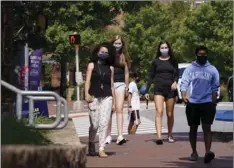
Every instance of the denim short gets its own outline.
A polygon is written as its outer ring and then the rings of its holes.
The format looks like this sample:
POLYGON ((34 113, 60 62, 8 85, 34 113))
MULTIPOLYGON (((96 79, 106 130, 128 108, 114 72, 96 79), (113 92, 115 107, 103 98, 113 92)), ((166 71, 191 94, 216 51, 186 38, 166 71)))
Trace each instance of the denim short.
POLYGON ((124 82, 115 82, 114 85, 115 92, 120 92, 118 91, 123 92, 125 91, 125 89, 126 86, 124 82))

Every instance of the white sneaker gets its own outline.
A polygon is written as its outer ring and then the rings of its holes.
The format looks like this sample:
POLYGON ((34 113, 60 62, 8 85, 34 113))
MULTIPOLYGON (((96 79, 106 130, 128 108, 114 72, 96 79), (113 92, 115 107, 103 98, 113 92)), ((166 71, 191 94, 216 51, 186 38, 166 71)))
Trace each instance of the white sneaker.
POLYGON ((106 144, 111 144, 112 140, 111 136, 107 136, 106 140, 106 144))
POLYGON ((117 139, 116 144, 118 145, 122 145, 127 142, 125 138, 122 137, 124 136, 119 136, 117 139))

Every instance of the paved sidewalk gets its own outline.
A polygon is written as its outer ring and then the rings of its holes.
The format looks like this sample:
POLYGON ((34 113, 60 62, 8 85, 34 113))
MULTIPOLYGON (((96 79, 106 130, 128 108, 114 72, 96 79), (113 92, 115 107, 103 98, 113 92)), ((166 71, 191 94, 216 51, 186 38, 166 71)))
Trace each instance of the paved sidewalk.
MULTIPOLYGON (((115 144, 116 137, 114 137, 113 143, 106 146, 106 151, 110 156, 107 158, 90 157, 89 155, 87 158, 87 167, 159 167, 171 167, 202 168, 206 167, 219 168, 231 168, 233 164, 233 153, 231 145, 232 144, 220 142, 214 142, 212 146, 212 150, 216 153, 216 157, 211 164, 203 164, 204 148, 203 137, 201 136, 198 137, 198 145, 197 143, 198 150, 200 157, 198 162, 192 162, 188 161, 188 157, 191 152, 190 145, 188 139, 188 133, 175 133, 175 137, 177 138, 177 142, 174 144, 168 144, 165 139, 164 145, 160 146, 156 145, 154 141, 155 141, 155 134, 136 135, 126 136, 129 141, 125 144, 123 146, 119 146, 115 144)), ((81 137, 80 141, 87 144, 88 140, 87 137, 81 137)), ((98 149, 98 143, 96 143, 96 149, 98 149)))

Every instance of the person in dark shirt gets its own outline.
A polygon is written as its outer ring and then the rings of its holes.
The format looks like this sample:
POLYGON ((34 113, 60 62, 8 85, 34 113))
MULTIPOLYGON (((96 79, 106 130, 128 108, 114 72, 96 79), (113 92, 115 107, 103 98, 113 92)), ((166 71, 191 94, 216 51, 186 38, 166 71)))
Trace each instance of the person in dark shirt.
MULTIPOLYGON (((126 139, 123 136, 123 120, 124 122, 123 113, 124 101, 127 96, 128 96, 129 74, 130 63, 130 59, 126 51, 126 47, 124 41, 121 37, 117 35, 111 42, 111 44, 115 47, 116 51, 115 61, 114 72, 114 78, 115 98, 116 105, 115 110, 116 108, 117 123, 118 135, 116 143, 117 145, 121 145, 125 143, 126 143, 126 139)), ((112 120, 110 120, 109 125, 108 132, 108 136, 106 140, 106 144, 110 144, 112 140, 111 135, 112 120)))
POLYGON ((162 145, 163 143, 161 135, 162 124, 162 120, 164 105, 164 101, 166 104, 167 121, 168 127, 168 142, 173 144, 174 140, 174 139, 172 135, 172 131, 174 122, 174 109, 176 93, 178 78, 178 64, 174 57, 173 56, 172 50, 168 42, 164 41, 161 41, 159 45, 157 50, 156 57, 157 58, 152 61, 151 69, 149 75, 147 87, 145 96, 147 100, 149 100, 149 96, 148 92, 151 85, 154 79, 154 100, 156 108, 156 117, 155 122, 157 134, 156 142, 158 145, 162 145))
POLYGON ((97 131, 99 128, 99 157, 105 158, 109 156, 104 152, 104 148, 106 143, 105 141, 107 136, 108 123, 110 119, 111 115, 111 111, 115 109, 114 88, 114 69, 112 65, 114 65, 115 54, 115 50, 113 46, 109 43, 104 43, 97 46, 94 50, 92 59, 88 66, 86 74, 85 91, 85 98, 88 103, 89 111, 90 124, 89 133, 89 155, 94 156, 96 155, 95 149, 95 145, 94 141, 96 136, 97 131))

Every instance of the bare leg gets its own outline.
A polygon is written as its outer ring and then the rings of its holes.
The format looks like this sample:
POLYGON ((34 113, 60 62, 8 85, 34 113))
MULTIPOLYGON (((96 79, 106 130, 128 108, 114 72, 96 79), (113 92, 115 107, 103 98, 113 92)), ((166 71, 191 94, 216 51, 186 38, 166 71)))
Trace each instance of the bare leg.
POLYGON ((197 139, 197 133, 198 125, 191 125, 190 128, 189 137, 190 143, 192 150, 193 153, 197 153, 196 147, 197 139))
POLYGON ((115 98, 116 110, 117 120, 118 136, 122 136, 123 132, 123 113, 124 99, 125 93, 124 89, 122 92, 121 90, 116 92, 115 93, 115 98))
POLYGON ((211 125, 204 125, 206 124, 202 125, 203 132, 204 136, 204 141, 205 145, 206 153, 209 153, 211 148, 212 138, 211 125))
POLYGON ((128 134, 131 134, 132 126, 133 128, 134 122, 133 121, 129 121, 128 130, 128 134))
POLYGON ((164 97, 160 95, 155 95, 154 98, 156 110, 156 116, 155 123, 157 134, 157 139, 161 139, 161 135, 162 123, 163 110, 164 106, 163 108, 164 102, 164 97))
POLYGON ((175 99, 173 98, 169 98, 171 99, 167 99, 166 102, 166 109, 167 117, 168 133, 168 137, 172 137, 172 133, 174 122, 174 111, 175 99))

